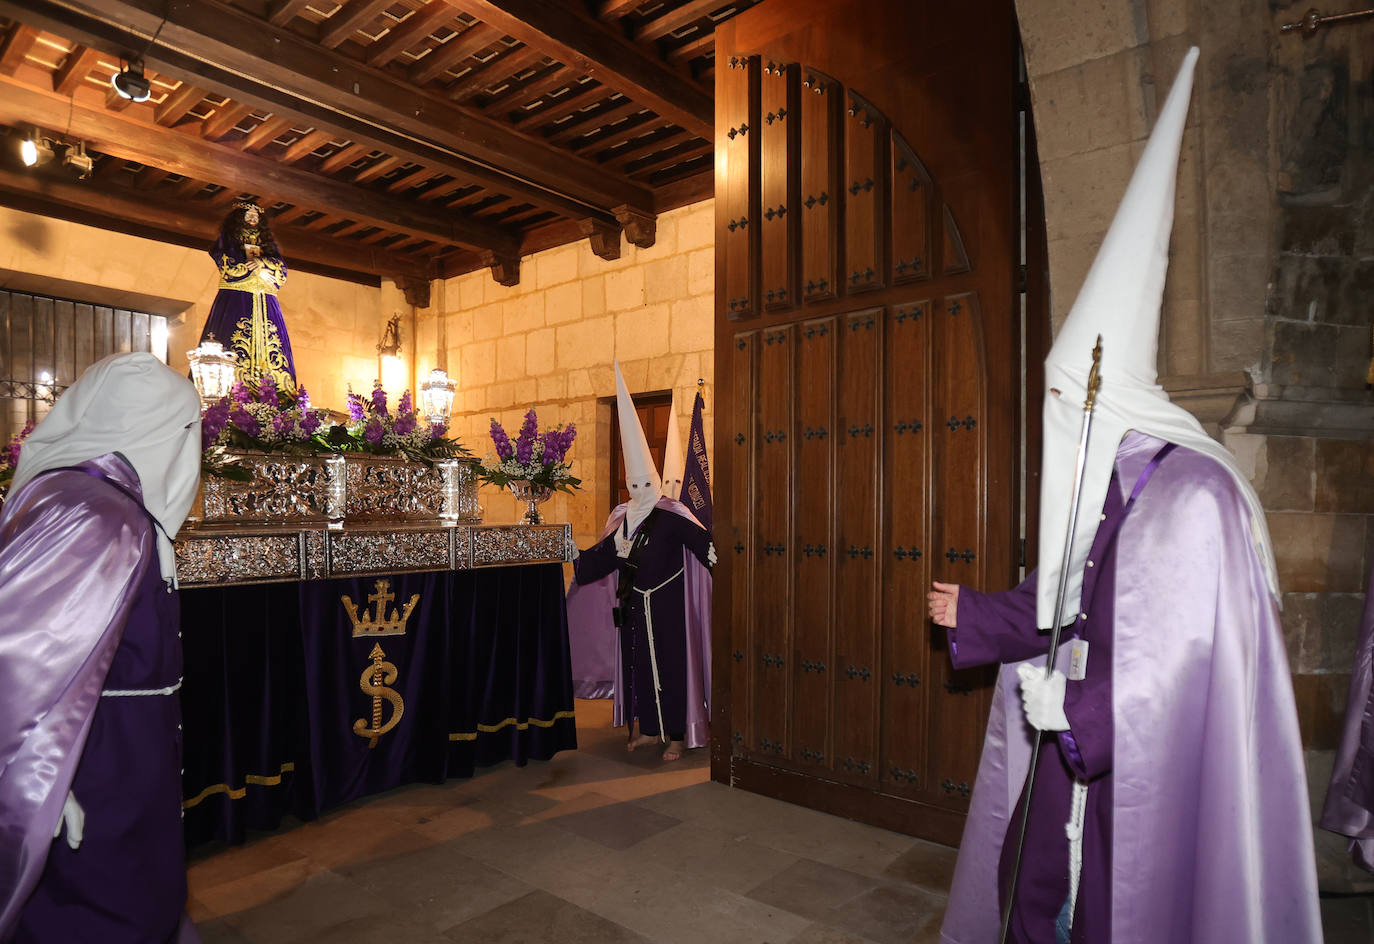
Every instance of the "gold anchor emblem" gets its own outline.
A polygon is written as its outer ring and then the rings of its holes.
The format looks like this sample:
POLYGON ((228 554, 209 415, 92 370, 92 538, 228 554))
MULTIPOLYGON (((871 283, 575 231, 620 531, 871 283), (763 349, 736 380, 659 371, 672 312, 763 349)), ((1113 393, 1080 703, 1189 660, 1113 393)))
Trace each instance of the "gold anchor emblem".
MULTIPOLYGON (((355 720, 352 730, 355 734, 369 739, 369 749, 375 748, 381 736, 394 728, 402 717, 404 710, 403 697, 389 686, 396 682, 399 674, 396 666, 385 659, 386 653, 377 642, 369 654, 370 664, 365 667, 360 678, 360 689, 372 699, 371 723, 365 718, 355 720), (394 712, 386 723, 382 724, 383 700, 391 703, 394 712)), ((399 611, 394 607, 387 613, 387 605, 397 598, 389 590, 390 580, 378 579, 375 584, 375 591, 366 598, 374 606, 370 615, 366 607, 357 608, 349 595, 342 595, 341 600, 353 626, 353 638, 389 635, 404 635, 409 617, 419 601, 419 594, 413 594, 399 611)))
POLYGON ((375 748, 381 736, 394 728, 404 713, 404 704, 401 694, 386 686, 396 683, 398 671, 395 665, 384 660, 385 654, 378 642, 370 653, 371 664, 364 668, 360 681, 360 686, 363 692, 372 696, 372 714, 370 727, 367 719, 356 719, 353 725, 353 732, 360 736, 369 738, 369 749, 375 748), (390 719, 382 725, 383 699, 391 702, 393 709, 390 719))

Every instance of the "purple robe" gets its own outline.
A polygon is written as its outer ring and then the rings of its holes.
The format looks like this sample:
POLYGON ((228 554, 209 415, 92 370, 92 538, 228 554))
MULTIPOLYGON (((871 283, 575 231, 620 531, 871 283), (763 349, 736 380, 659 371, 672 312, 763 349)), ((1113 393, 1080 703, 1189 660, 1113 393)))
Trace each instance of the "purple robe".
MULTIPOLYGON (((1085 572, 1086 620, 1075 614, 1090 642, 1087 681, 1068 681, 1065 706, 1070 737, 1048 738, 1042 749, 1022 882, 1030 877, 1029 931, 1019 940, 1054 940, 1042 917, 1067 896, 1065 824, 1070 767, 1089 774, 1082 877, 1073 940, 1122 944, 1242 942, 1300 944, 1321 940, 1312 838, 1302 755, 1284 642, 1261 560, 1251 541, 1248 508, 1228 472, 1211 458, 1181 447, 1164 459, 1120 525, 1090 552, 1097 576, 1085 572), (1106 567, 1114 545, 1121 566, 1106 567)), ((999 939, 999 869, 1029 760, 1030 734, 1021 708, 1015 664, 1005 664, 1000 674, 942 932, 946 944, 982 944, 999 939)), ((1003 623, 1005 659, 1027 657, 1035 604, 1024 586, 1008 596, 959 595, 957 659, 976 659, 977 623, 1003 623)), ((1102 512, 1109 517, 1164 442, 1129 432, 1117 452, 1117 481, 1102 512)))
POLYGON ((249 261, 241 245, 221 236, 208 252, 220 270, 221 282, 201 335, 202 342, 211 334, 227 349, 237 353, 236 380, 255 385, 264 371, 271 373, 280 389, 290 392, 295 390, 296 375, 289 337, 276 293, 286 279, 287 268, 280 256, 263 256, 264 267, 273 277, 271 281, 263 279, 249 261))
POLYGON ((1354 862, 1363 868, 1374 871, 1374 573, 1367 593, 1352 672, 1344 726, 1320 821, 1321 827, 1350 838, 1350 849, 1354 862))
POLYGON ((569 595, 570 647, 572 651, 576 694, 580 697, 603 697, 607 674, 614 699, 613 723, 618 726, 638 719, 641 732, 652 735, 683 734, 688 749, 709 744, 710 650, 710 576, 707 559, 710 537, 682 503, 664 497, 655 505, 656 524, 643 552, 629 601, 627 624, 617 634, 610 618, 622 559, 617 556, 613 532, 622 525, 628 505, 616 507, 598 544, 582 553, 574 564, 575 580, 569 595), (655 700, 648 634, 651 618, 661 691, 655 700), (647 612, 641 591, 652 591, 647 612), (658 714, 661 706, 665 731, 660 732, 658 714))
POLYGON ((0 598, 7 602, 0 620, 0 678, 4 678, 0 739, 0 940, 116 944, 199 940, 185 913, 186 883, 180 812, 180 708, 175 694, 118 696, 108 693, 172 688, 180 682, 181 655, 176 598, 160 577, 152 523, 140 504, 137 474, 112 453, 32 480, 7 502, 0 523, 0 598), (53 837, 69 790, 85 810, 84 837, 77 851, 53 837))

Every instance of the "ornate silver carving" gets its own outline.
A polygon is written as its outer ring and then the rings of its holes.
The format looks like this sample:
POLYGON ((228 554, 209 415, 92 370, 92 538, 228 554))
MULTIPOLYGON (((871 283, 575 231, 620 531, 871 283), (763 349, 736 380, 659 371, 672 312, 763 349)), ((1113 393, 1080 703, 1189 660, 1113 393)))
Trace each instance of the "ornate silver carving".
POLYGON ((340 518, 343 462, 339 457, 309 456, 302 457, 242 452, 227 456, 254 475, 249 483, 208 476, 203 483, 203 522, 207 524, 266 521, 296 524, 326 522, 340 518))
POLYGON ((481 523, 482 509, 477 499, 479 483, 473 463, 450 459, 435 464, 441 473, 443 492, 443 504, 441 519, 446 525, 460 522, 481 523))
POLYGON ((183 586, 227 585, 405 572, 449 570, 571 560, 573 548, 570 524, 534 526, 513 525, 493 526, 420 527, 348 526, 338 530, 319 525, 309 529, 282 529, 239 527, 194 527, 183 530, 176 541, 178 577, 183 586))
POLYGON ((329 575, 454 569, 450 538, 446 529, 408 531, 404 530, 348 531, 329 533, 329 575))
POLYGON ((517 563, 554 562, 570 560, 571 525, 510 526, 494 526, 474 527, 470 531, 471 562, 474 567, 507 565, 517 563))
POLYGON ((225 532, 218 534, 184 537, 175 543, 177 575, 181 586, 246 583, 262 581, 300 579, 304 578, 303 532, 287 532, 276 534, 240 534, 225 532))
POLYGON ((480 521, 480 509, 476 501, 477 479, 470 464, 456 460, 442 460, 431 467, 402 458, 347 453, 347 518, 358 521, 441 521, 447 524, 462 521, 480 521))

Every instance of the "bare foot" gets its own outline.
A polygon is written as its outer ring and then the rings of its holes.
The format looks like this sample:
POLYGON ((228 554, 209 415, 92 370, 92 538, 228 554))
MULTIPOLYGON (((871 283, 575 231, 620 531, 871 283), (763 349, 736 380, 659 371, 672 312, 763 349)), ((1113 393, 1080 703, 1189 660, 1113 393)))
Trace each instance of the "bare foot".
POLYGON ((640 734, 631 737, 627 744, 627 751, 632 752, 640 747, 652 744, 658 741, 656 737, 640 733, 640 734))
POLYGON ((675 740, 669 742, 661 758, 666 762, 670 762, 675 761, 681 758, 684 750, 684 742, 675 740))

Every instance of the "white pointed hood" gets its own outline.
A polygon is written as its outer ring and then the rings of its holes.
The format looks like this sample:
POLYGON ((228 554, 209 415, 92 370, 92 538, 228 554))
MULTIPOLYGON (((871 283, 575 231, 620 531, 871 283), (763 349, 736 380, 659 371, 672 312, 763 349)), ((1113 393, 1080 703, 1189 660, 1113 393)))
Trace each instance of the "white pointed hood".
POLYGON ((647 441, 632 400, 616 360, 614 364, 617 393, 617 407, 627 487, 630 495, 627 517, 627 529, 632 534, 652 509, 660 496, 661 481, 652 458, 647 441))
POLYGON ((662 496, 679 501, 682 491, 682 483, 685 472, 685 458, 678 418, 676 389, 673 393, 668 422, 662 474, 663 478, 662 496))
POLYGON ((1250 506, 1255 547, 1268 572, 1271 591, 1277 595, 1275 567, 1262 505, 1231 453, 1207 434, 1192 414, 1172 403, 1157 382, 1157 355, 1160 314, 1174 211, 1177 166, 1198 50, 1189 49, 1154 129, 1083 286, 1046 359, 1036 624, 1051 627, 1069 517, 1075 462, 1092 351, 1098 335, 1102 335, 1101 387, 1092 421, 1064 610, 1065 615, 1079 613, 1083 569, 1098 526, 1120 440, 1131 429, 1210 455, 1229 470, 1250 506))

